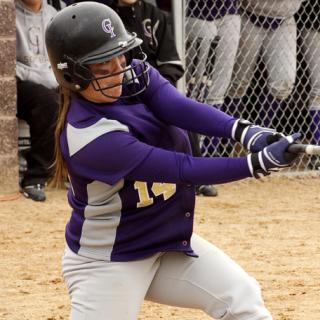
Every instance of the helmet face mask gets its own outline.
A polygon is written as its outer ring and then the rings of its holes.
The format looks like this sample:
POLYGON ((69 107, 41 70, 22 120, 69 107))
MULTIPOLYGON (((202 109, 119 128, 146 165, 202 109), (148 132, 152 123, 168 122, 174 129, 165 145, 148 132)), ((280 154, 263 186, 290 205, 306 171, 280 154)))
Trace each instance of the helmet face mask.
POLYGON ((94 2, 80 2, 65 8, 59 12, 49 23, 46 32, 46 44, 49 57, 54 73, 59 84, 64 87, 73 91, 81 91, 86 89, 91 83, 95 91, 100 91, 104 96, 115 99, 119 98, 108 93, 109 90, 117 86, 122 86, 123 93, 121 97, 126 98, 138 95, 146 89, 149 83, 149 78, 148 74, 149 66, 146 62, 146 55, 141 51, 140 44, 143 42, 137 37, 135 33, 129 33, 125 28, 119 16, 109 7, 100 3, 94 2), (104 63, 109 61, 124 54, 128 65, 120 72, 96 77, 92 72, 89 65, 104 63), (124 74, 122 83, 107 85, 105 79, 117 76, 122 73, 124 74), (140 49, 141 61, 137 60, 132 62, 132 49, 137 47, 140 49))
POLYGON ((145 90, 149 84, 149 77, 148 73, 149 69, 149 65, 145 63, 147 57, 143 52, 143 59, 137 64, 124 67, 123 71, 104 76, 92 76, 91 83, 95 91, 100 91, 105 97, 116 99, 120 96, 115 96, 108 94, 108 90, 118 86, 122 86, 124 91, 121 96, 123 98, 127 98, 137 96, 145 90), (110 85, 102 85, 103 80, 117 76, 123 74, 123 78, 122 82, 110 85))

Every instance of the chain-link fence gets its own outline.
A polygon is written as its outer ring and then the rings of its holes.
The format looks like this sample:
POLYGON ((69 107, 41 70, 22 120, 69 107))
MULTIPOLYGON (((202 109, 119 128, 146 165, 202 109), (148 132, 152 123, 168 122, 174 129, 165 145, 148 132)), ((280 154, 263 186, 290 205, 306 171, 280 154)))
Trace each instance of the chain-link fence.
MULTIPOLYGON (((244 118, 256 124, 274 128, 286 134, 300 131, 303 135, 302 142, 307 143, 320 144, 320 0, 203 0, 187 0, 185 5, 186 73, 186 87, 187 95, 209 104, 215 104, 222 110, 235 116, 244 118)), ((201 137, 201 149, 204 156, 236 156, 243 152, 241 146, 216 138, 201 137)), ((302 157, 294 170, 314 170, 318 168, 318 157, 302 157)))

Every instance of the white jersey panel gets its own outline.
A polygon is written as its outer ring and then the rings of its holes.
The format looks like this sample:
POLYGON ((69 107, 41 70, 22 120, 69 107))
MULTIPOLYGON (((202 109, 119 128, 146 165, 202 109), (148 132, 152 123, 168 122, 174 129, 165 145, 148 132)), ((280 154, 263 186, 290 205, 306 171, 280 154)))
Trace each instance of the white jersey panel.
POLYGON ((85 220, 83 224, 80 242, 80 248, 78 254, 83 256, 95 258, 95 259, 110 260, 110 258, 115 240, 117 228, 120 222, 122 203, 118 192, 123 186, 125 180, 121 180, 114 185, 110 185, 98 181, 94 181, 87 186, 88 202, 84 212, 85 220))
POLYGON ((77 153, 79 151, 91 142, 100 136, 106 133, 114 131, 129 131, 128 127, 115 120, 111 120, 104 118, 102 118, 94 124, 88 127, 84 128, 74 128, 71 124, 67 123, 67 138, 69 150, 70 157, 77 153))

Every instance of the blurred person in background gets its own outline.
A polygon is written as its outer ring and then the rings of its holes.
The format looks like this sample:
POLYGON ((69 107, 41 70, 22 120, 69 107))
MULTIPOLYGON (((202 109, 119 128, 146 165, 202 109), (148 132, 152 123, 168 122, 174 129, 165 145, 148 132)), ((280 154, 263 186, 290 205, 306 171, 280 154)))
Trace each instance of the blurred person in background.
POLYGON ((266 116, 262 119, 260 124, 267 127, 271 125, 284 100, 290 95, 294 87, 296 75, 297 37, 297 28, 294 15, 298 10, 304 0, 240 0, 241 18, 241 32, 238 52, 235 65, 233 71, 232 82, 228 94, 233 100, 234 109, 240 114, 243 108, 240 100, 245 94, 253 78, 259 55, 261 55, 264 64, 268 75, 266 81, 267 81, 269 93, 267 98, 268 104, 268 108, 266 116))
POLYGON ((157 7, 143 0, 116 0, 111 1, 110 5, 118 14, 122 20, 127 30, 131 32, 135 32, 139 38, 143 40, 141 47, 147 56, 147 61, 160 72, 161 75, 171 82, 171 84, 176 85, 176 82, 184 75, 184 69, 176 47, 172 25, 170 17, 157 7))
POLYGON ((189 0, 188 3, 187 13, 188 17, 186 25, 187 41, 188 45, 187 50, 187 78, 194 84, 189 94, 194 97, 199 98, 209 104, 216 105, 222 105, 224 101, 225 95, 230 83, 231 77, 239 42, 240 28, 241 21, 238 12, 238 0, 218 1, 201 1, 189 0))
POLYGON ((58 85, 55 78, 50 64, 45 46, 44 37, 45 29, 49 21, 56 15, 57 11, 45 1, 39 0, 15 0, 16 12, 16 34, 17 32, 16 53, 17 101, 17 117, 26 121, 30 128, 30 134, 31 146, 25 155, 27 164, 27 168, 22 178, 21 185, 21 191, 25 197, 29 198, 36 201, 44 201, 46 198, 44 190, 46 182, 50 176, 50 166, 52 165, 54 156, 54 134, 55 126, 58 110, 58 94, 56 89, 58 85))

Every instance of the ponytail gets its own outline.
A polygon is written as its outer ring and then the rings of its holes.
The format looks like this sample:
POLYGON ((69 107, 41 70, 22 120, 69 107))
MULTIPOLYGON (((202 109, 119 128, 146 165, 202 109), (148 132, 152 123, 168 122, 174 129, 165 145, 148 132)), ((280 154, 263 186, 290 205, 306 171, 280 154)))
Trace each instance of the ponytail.
POLYGON ((60 144, 60 140, 61 134, 65 126, 66 119, 70 104, 70 90, 60 86, 60 100, 59 113, 56 125, 55 134, 55 156, 53 166, 54 170, 54 174, 49 184, 50 186, 58 188, 63 188, 64 184, 68 179, 68 173, 66 165, 62 155, 60 144))

